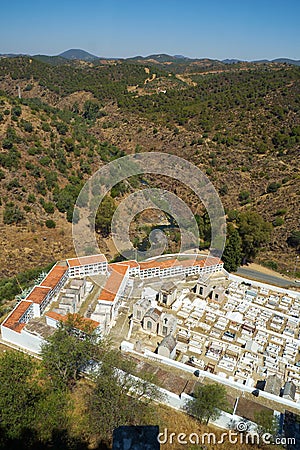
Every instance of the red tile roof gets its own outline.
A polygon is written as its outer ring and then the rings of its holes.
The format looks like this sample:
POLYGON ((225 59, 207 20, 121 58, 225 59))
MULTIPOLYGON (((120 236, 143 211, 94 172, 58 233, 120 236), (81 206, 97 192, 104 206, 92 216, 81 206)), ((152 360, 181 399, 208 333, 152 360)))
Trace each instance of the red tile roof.
POLYGON ((153 268, 164 268, 171 267, 177 265, 179 265, 175 263, 178 262, 176 259, 169 259, 167 260, 161 261, 163 260, 153 260, 145 261, 140 263, 140 270, 145 270, 153 268))
POLYGON ((57 313, 53 311, 50 311, 45 314, 48 317, 53 319, 57 321, 65 322, 70 318, 74 320, 74 327, 76 328, 84 331, 84 327, 87 326, 92 327, 90 328, 95 329, 100 325, 99 322, 93 320, 89 318, 84 317, 78 314, 70 314, 64 315, 57 313))
POLYGON ((21 301, 5 320, 2 324, 4 326, 12 330, 20 333, 23 328, 25 327, 26 323, 21 323, 19 322, 22 317, 32 304, 32 302, 28 302, 24 300, 25 301, 21 301))
POLYGON ((118 263, 108 265, 111 272, 109 277, 106 282, 99 296, 99 300, 107 301, 109 302, 113 302, 119 289, 126 274, 130 267, 126 265, 122 265, 118 263))
POLYGON ((125 265, 130 267, 131 268, 137 268, 139 267, 139 263, 137 261, 133 260, 125 260, 127 261, 123 261, 116 263, 119 265, 125 265))
POLYGON ((52 288, 52 289, 55 288, 68 269, 64 266, 55 265, 50 271, 43 281, 42 281, 40 285, 52 288))
POLYGON ((175 259, 157 260, 153 260, 145 261, 140 263, 140 270, 145 270, 149 269, 154 268, 164 269, 172 267, 178 267, 200 266, 204 267, 222 263, 222 261, 218 258, 210 257, 205 258, 200 259, 202 260, 196 259, 189 259, 181 260, 175 259))
POLYGON ((41 304, 51 290, 51 288, 49 287, 35 286, 28 296, 27 295, 26 300, 30 300, 34 303, 41 304))
POLYGON ((77 267, 85 265, 92 264, 107 262, 107 261, 106 257, 102 254, 97 254, 99 255, 82 256, 77 258, 67 259, 67 264, 71 267, 77 267))

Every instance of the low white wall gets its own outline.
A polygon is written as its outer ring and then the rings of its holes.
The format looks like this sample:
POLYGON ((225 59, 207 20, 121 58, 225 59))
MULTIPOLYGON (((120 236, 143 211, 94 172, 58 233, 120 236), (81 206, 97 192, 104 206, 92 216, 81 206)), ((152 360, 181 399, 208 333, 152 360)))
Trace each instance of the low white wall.
POLYGON ((254 280, 231 274, 229 274, 229 279, 233 281, 237 281, 237 282, 241 283, 242 281, 250 283, 254 286, 261 287, 284 294, 288 295, 294 298, 300 297, 300 293, 296 291, 292 290, 287 290, 289 289, 279 287, 274 285, 261 282, 254 280))
MULTIPOLYGON (((154 353, 146 349, 143 355, 144 356, 149 359, 154 361, 158 361, 169 366, 178 368, 186 372, 193 373, 197 370, 199 370, 200 377, 203 377, 211 380, 234 388, 244 392, 252 393, 255 388, 253 387, 242 384, 209 372, 193 367, 187 365, 162 356, 154 353)), ((296 408, 300 410, 300 403, 283 398, 260 390, 258 396, 272 400, 286 406, 296 408)), ((141 356, 141 354, 133 350, 123 341, 122 345, 127 351, 135 354, 141 356)))
POLYGON ((29 333, 23 329, 20 333, 14 331, 6 327, 2 326, 1 327, 2 340, 7 341, 17 346, 25 349, 35 353, 40 353, 41 349, 41 345, 44 341, 42 339, 29 333))

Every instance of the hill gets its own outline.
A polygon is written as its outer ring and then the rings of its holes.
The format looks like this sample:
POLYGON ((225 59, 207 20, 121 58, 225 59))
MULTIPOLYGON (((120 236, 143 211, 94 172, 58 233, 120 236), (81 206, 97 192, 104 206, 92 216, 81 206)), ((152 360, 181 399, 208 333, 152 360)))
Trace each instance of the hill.
MULTIPOLYGON (((231 221, 235 211, 256 211, 275 227, 271 238, 256 259, 284 271, 294 269, 296 250, 286 242, 292 231, 299 229, 299 197, 300 193, 299 162, 300 123, 299 112, 300 71, 298 67, 277 63, 248 63, 226 64, 210 60, 177 62, 147 60, 82 62, 78 61, 55 65, 30 57, 0 59, 1 102, 0 107, 0 161, 1 195, 0 216, 2 235, 0 262, 3 276, 18 272, 24 266, 44 265, 56 259, 72 255, 70 219, 74 202, 84 182, 100 165, 127 153, 155 150, 174 153, 191 161, 208 175, 218 190, 231 221), (56 228, 48 228, 46 224, 54 225, 49 220, 55 222, 56 228), (18 87, 21 91, 22 99, 17 99, 18 87)), ((155 180, 148 176, 147 184, 175 190, 195 213, 202 214, 204 210, 195 197, 177 182, 161 177, 155 180)), ((101 249, 111 258, 115 257, 109 236, 101 238, 101 249)), ((149 221, 153 224, 156 220, 153 216, 135 231, 137 239, 143 240, 149 221)), ((118 204, 127 193, 121 189, 113 200, 118 204)), ((177 239, 174 234, 173 250, 177 239)))
POLYGON ((90 62, 95 60, 99 58, 98 57, 87 52, 83 50, 79 49, 68 49, 70 50, 65 51, 58 55, 57 56, 70 60, 81 60, 90 62))

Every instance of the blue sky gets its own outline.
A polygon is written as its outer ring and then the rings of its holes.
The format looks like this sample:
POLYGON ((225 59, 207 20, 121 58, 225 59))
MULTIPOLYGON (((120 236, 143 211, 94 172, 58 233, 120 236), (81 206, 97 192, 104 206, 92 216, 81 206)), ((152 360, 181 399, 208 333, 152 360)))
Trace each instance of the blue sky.
POLYGON ((218 59, 237 58, 246 60, 283 57, 300 59, 300 0, 156 0, 130 0, 126 1, 118 0, 51 0, 17 0, 2 2, 0 12, 0 53, 57 54, 70 48, 81 48, 99 56, 112 57, 125 57, 157 53, 182 54, 191 57, 206 57, 218 59))

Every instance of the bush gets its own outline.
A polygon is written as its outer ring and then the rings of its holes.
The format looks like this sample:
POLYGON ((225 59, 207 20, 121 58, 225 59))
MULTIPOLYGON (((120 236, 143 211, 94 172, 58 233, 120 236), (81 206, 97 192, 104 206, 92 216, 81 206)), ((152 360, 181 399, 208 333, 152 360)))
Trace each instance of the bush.
POLYGON ((281 217, 276 217, 273 222, 273 226, 276 227, 280 226, 284 224, 284 219, 281 217))
POLYGON ((275 214, 275 215, 279 216, 283 216, 287 213, 287 209, 283 208, 282 209, 278 209, 275 214))
POLYGON ((271 182, 267 187, 267 193, 273 193, 277 191, 281 186, 281 183, 275 182, 271 182))
POLYGON ((227 194, 228 194, 228 186, 225 184, 223 184, 219 190, 220 195, 223 196, 227 194))
POLYGON ((50 203, 43 203, 43 205, 45 212, 49 214, 53 214, 55 209, 55 207, 53 203, 49 202, 50 203))
POLYGON ((46 156, 41 157, 40 160, 40 164, 44 166, 49 166, 51 163, 51 159, 50 157, 46 155, 46 156))
POLYGON ((295 248, 300 248, 300 231, 298 230, 294 230, 288 238, 287 241, 288 245, 295 248))
POLYGON ((273 261, 269 260, 271 261, 266 261, 262 263, 263 265, 264 266, 273 270, 277 270, 278 268, 278 266, 276 262, 274 261, 273 261))
POLYGON ((18 180, 19 179, 14 178, 14 179, 10 181, 7 185, 7 190, 9 190, 9 191, 15 188, 20 188, 21 186, 18 180))
POLYGON ((11 139, 5 138, 7 139, 4 139, 2 143, 2 148, 4 149, 8 149, 6 150, 12 149, 13 145, 13 141, 11 139))
POLYGON ((99 103, 91 100, 87 100, 84 104, 83 113, 83 117, 88 120, 95 120, 100 116, 99 113, 100 107, 99 103))
POLYGON ((12 107, 11 111, 11 115, 16 117, 20 117, 22 113, 22 111, 20 106, 15 106, 13 107, 12 107))
POLYGON ((68 126, 61 122, 57 123, 56 126, 57 130, 60 135, 66 135, 66 134, 68 131, 68 126))
POLYGON ((51 131, 51 127, 50 126, 47 122, 43 122, 41 127, 44 132, 49 132, 51 131))
POLYGON ((36 199, 37 198, 33 195, 35 194, 30 193, 28 196, 27 202, 30 203, 35 203, 36 199))
POLYGON ((22 211, 21 211, 19 207, 10 202, 5 207, 3 214, 3 223, 6 224, 21 223, 24 219, 24 215, 22 211))
POLYGON ((44 196, 46 195, 47 191, 46 186, 44 181, 38 181, 35 186, 38 193, 44 196))
POLYGON ((24 130, 25 131, 31 133, 33 130, 33 126, 30 122, 23 120, 22 122, 22 126, 24 130))
POLYGON ((54 220, 50 219, 47 219, 45 223, 46 227, 51 229, 52 228, 56 228, 56 224, 54 220))
POLYGON ((250 192, 246 190, 241 190, 243 191, 240 191, 238 198, 239 201, 242 205, 250 202, 250 192))

